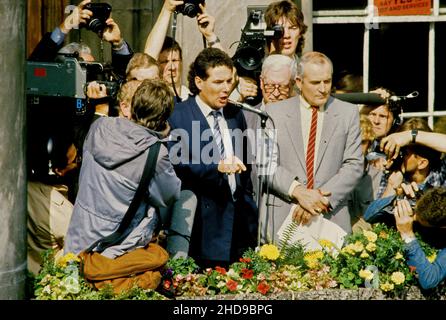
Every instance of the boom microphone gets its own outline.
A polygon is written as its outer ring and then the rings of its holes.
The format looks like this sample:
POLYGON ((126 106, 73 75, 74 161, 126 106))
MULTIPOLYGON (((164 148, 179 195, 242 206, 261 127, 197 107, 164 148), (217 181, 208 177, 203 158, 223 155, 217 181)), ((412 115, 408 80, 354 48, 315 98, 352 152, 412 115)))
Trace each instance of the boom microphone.
POLYGON ((332 96, 340 100, 351 103, 356 104, 374 105, 378 106, 381 105, 386 104, 386 101, 379 94, 375 93, 363 93, 359 92, 357 93, 351 93, 333 94, 332 96))
MULTIPOLYGON (((386 104, 386 100, 382 98, 379 94, 371 92, 369 93, 354 92, 356 93, 351 93, 333 94, 333 97, 343 101, 348 102, 355 104, 361 104, 378 106, 386 104)), ((409 99, 415 98, 419 95, 419 91, 415 91, 405 96, 398 96, 394 95, 389 97, 389 100, 394 102, 403 101, 409 99)))
POLYGON ((255 113, 260 116, 264 118, 269 118, 270 116, 266 112, 259 109, 253 107, 247 104, 243 103, 236 102, 231 100, 229 100, 229 103, 233 104, 237 107, 243 110, 244 110, 255 113))

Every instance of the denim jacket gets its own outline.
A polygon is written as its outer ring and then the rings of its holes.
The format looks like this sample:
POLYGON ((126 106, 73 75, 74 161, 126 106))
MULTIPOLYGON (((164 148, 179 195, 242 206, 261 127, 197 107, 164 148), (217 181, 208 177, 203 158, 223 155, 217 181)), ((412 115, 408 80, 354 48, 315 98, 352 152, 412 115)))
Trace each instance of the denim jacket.
POLYGON ((415 270, 418 276, 418 280, 420 285, 423 289, 430 289, 434 288, 446 278, 446 248, 441 250, 438 254, 434 262, 430 263, 427 259, 424 252, 421 247, 418 241, 416 240, 404 245, 405 253, 408 265, 411 267, 415 267, 415 270))

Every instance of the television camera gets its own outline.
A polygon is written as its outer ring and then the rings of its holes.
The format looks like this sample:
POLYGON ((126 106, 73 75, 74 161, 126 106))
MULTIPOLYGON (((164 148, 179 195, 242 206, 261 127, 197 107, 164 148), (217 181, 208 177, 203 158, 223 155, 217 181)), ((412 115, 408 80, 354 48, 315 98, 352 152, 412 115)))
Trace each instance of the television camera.
POLYGON ((60 55, 57 62, 37 62, 31 61, 27 62, 26 92, 28 97, 28 104, 33 105, 43 104, 41 100, 46 104, 54 105, 67 104, 74 105, 75 115, 84 115, 87 111, 87 100, 86 91, 89 83, 93 81, 104 84, 110 101, 115 100, 119 89, 119 83, 114 75, 110 65, 96 62, 86 62, 80 61, 73 55, 60 55))
MULTIPOLYGON (((233 57, 234 64, 237 70, 238 75, 252 78, 259 83, 262 63, 265 56, 267 41, 271 39, 280 39, 283 35, 284 31, 282 25, 274 25, 271 29, 267 28, 264 17, 264 13, 267 6, 248 6, 248 17, 240 38, 239 44, 233 57)), ((246 102, 253 105, 257 104, 262 98, 260 92, 257 97, 246 102)))

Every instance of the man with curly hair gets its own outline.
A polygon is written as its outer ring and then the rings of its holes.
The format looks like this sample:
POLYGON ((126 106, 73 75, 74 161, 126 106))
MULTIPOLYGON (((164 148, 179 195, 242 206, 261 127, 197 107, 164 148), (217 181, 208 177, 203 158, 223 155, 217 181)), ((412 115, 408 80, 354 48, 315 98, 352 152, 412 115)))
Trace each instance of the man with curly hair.
POLYGON ((420 286, 424 289, 436 288, 446 277, 446 247, 438 252, 435 260, 431 263, 426 256, 414 234, 414 221, 423 227, 428 228, 433 231, 444 231, 446 227, 446 188, 442 187, 438 187, 429 190, 417 201, 415 209, 413 210, 408 200, 398 200, 394 212, 397 228, 405 244, 404 246, 407 263, 411 268, 415 268, 420 286))

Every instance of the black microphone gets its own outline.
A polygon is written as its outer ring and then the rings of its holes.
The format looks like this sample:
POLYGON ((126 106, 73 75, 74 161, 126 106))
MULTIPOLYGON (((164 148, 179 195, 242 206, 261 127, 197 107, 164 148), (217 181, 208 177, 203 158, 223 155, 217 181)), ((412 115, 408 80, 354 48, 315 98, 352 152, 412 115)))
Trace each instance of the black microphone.
POLYGON ((247 104, 243 103, 241 103, 229 100, 229 103, 233 104, 237 107, 243 110, 244 110, 255 113, 260 116, 264 118, 269 118, 270 116, 266 112, 259 109, 253 107, 247 104))
MULTIPOLYGON (((356 104, 361 104, 378 106, 386 104, 386 100, 382 98, 379 94, 372 92, 366 93, 356 92, 354 93, 349 93, 333 94, 332 96, 340 100, 351 103, 356 104)), ((390 96, 389 99, 391 101, 396 102, 417 97, 420 94, 417 90, 405 96, 390 96)))
POLYGON ((375 93, 364 93, 358 92, 356 93, 351 93, 333 94, 332 96, 340 100, 351 103, 356 104, 375 105, 377 106, 381 105, 386 104, 386 101, 379 94, 375 93))
POLYGON ((413 98, 418 97, 419 93, 418 91, 415 91, 405 96, 392 96, 388 99, 395 102, 413 98))

